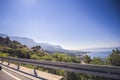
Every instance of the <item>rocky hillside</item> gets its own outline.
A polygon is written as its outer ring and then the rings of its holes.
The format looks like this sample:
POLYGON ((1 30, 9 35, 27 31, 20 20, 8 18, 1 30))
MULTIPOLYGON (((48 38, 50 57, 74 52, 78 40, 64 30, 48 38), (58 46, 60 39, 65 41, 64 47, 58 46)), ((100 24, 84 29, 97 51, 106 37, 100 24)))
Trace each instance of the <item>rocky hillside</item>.
POLYGON ((4 37, 0 37, 0 50, 7 49, 16 49, 21 50, 19 49, 24 50, 29 50, 29 48, 25 45, 22 44, 17 41, 13 40, 13 41, 8 38, 10 37, 2 38, 4 37))

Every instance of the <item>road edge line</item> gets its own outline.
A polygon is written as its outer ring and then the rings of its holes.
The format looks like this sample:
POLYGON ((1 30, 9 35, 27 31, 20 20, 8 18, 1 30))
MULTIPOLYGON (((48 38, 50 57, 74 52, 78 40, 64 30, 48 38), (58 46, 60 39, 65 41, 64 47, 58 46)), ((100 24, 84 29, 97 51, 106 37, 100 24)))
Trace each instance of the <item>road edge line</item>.
POLYGON ((4 70, 1 70, 10 76, 17 80, 23 80, 11 74, 4 70))

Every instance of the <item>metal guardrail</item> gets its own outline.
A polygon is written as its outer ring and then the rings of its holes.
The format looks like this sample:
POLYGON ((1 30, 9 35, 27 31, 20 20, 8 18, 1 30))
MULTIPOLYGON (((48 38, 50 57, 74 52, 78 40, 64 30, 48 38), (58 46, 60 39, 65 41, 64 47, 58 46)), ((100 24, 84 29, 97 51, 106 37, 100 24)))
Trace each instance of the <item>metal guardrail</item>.
MULTIPOLYGON (((29 59, 15 58, 0 57, 0 58, 2 61, 3 62, 4 60, 8 60, 9 61, 8 66, 10 63, 10 61, 12 61, 20 63, 28 64, 36 66, 48 68, 59 69, 65 70, 67 72, 68 71, 77 73, 92 74, 92 75, 106 77, 116 79, 120 79, 120 67, 116 66, 110 66, 96 65, 90 65, 86 64, 72 63, 60 62, 46 61, 37 60, 29 59)), ((65 78, 65 80, 67 80, 67 74, 66 72, 65 78)), ((19 65, 18 68, 19 70, 19 65)))

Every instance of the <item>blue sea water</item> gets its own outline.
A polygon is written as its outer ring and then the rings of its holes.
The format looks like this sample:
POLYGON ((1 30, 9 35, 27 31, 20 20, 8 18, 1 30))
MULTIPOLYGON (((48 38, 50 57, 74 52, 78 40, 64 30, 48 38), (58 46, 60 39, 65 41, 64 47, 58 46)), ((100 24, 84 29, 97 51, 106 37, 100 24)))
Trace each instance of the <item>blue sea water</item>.
POLYGON ((95 57, 106 58, 113 52, 109 51, 105 51, 107 52, 95 52, 87 53, 87 55, 91 57, 93 59, 95 57))

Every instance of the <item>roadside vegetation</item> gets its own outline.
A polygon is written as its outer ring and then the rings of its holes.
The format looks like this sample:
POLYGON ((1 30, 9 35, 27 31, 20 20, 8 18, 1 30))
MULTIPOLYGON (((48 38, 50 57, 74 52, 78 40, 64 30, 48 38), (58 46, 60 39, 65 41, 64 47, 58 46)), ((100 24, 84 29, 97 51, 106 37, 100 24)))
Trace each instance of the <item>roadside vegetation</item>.
MULTIPOLYGON (((78 57, 73 56, 63 53, 56 53, 50 54, 46 52, 42 49, 40 45, 35 46, 34 45, 31 49, 27 47, 28 46, 22 44, 18 42, 13 40, 12 42, 8 37, 4 38, 0 37, 0 57, 10 57, 23 58, 30 59, 45 60, 54 61, 65 62, 80 63, 80 59, 76 58, 78 57)), ((113 50, 111 54, 110 54, 108 58, 104 59, 98 58, 94 58, 92 59, 87 55, 84 56, 84 62, 87 64, 104 65, 120 66, 120 50, 118 49, 114 49, 116 50, 113 50)), ((115 79, 110 79, 102 77, 98 77, 91 75, 85 74, 81 74, 70 72, 68 72, 69 79, 67 80, 113 80, 115 79)), ((58 75, 62 75, 62 76, 64 75, 64 71, 62 70, 56 70, 52 69, 44 68, 37 67, 37 69, 51 73, 53 73, 58 75)), ((23 65, 30 68, 34 68, 34 66, 30 65, 21 64, 23 65)))

